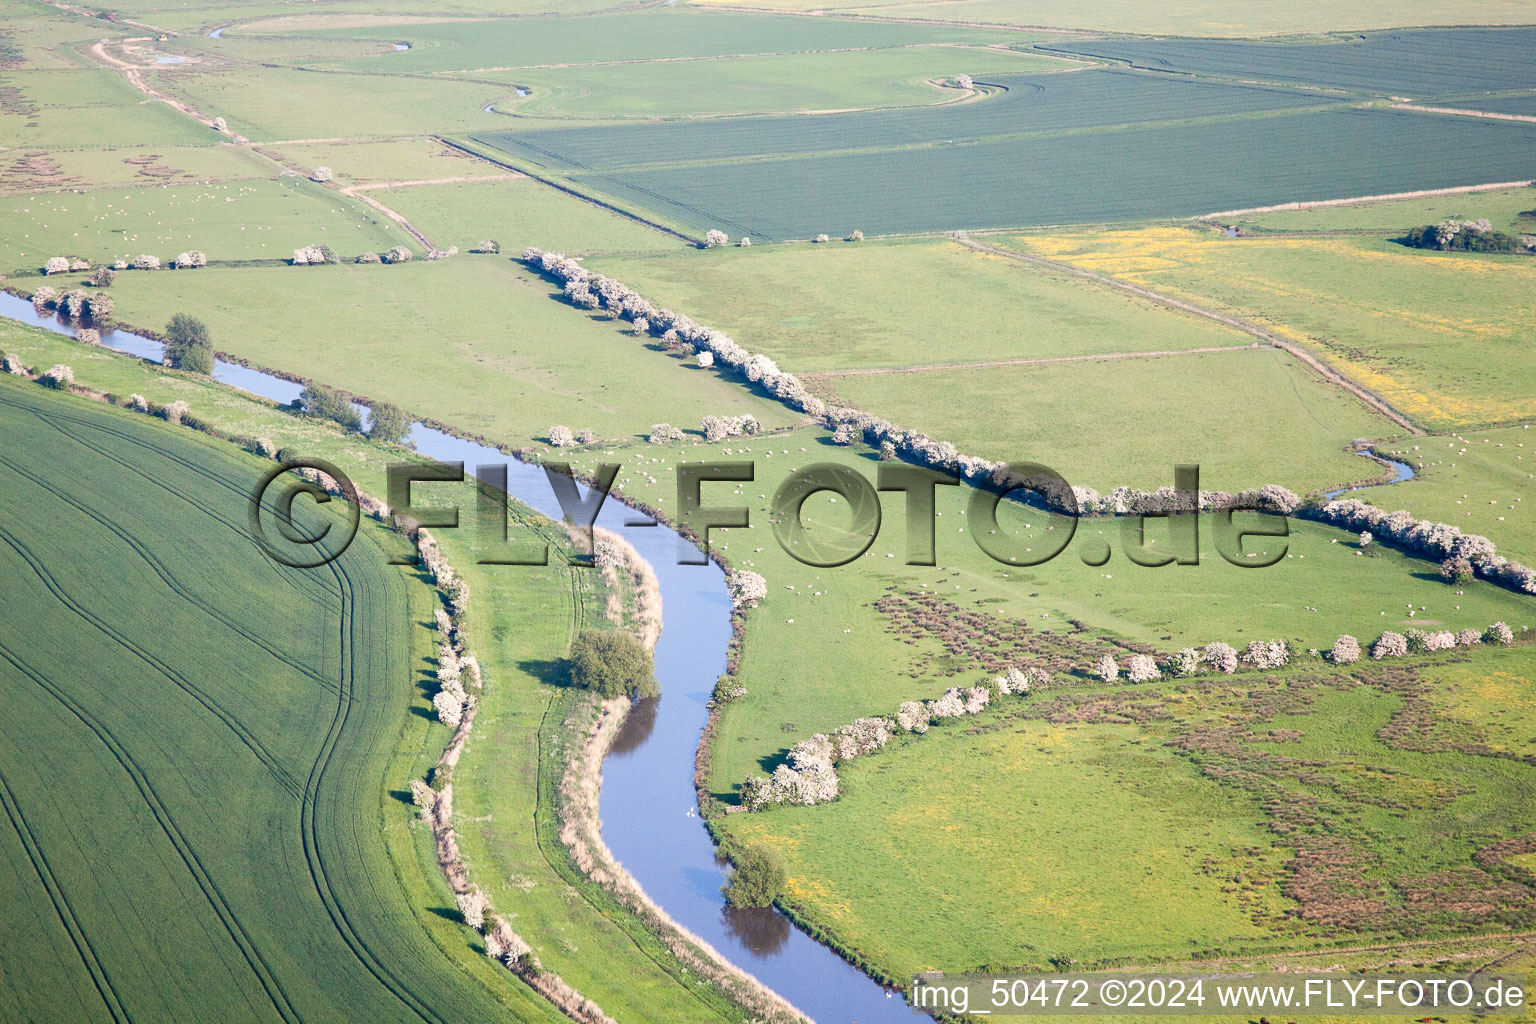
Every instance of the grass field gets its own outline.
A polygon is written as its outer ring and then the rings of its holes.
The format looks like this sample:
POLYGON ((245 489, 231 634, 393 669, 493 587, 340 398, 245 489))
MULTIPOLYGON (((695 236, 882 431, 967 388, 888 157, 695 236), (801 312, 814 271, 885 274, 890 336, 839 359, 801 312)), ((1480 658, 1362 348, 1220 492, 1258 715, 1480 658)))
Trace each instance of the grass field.
POLYGON ((351 140, 283 145, 277 149, 283 156, 309 168, 324 166, 331 168, 337 179, 352 184, 375 185, 394 182, 449 179, 463 177, 510 176, 512 172, 469 156, 429 137, 382 140, 351 140))
POLYGON ((128 86, 116 72, 98 67, 67 70, 0 71, 0 88, 7 90, 6 102, 0 106, 0 146, 28 148, 134 145, 150 140, 159 145, 212 143, 218 139, 215 133, 158 102, 146 102, 143 94, 128 86))
MULTIPOLYGON (((1531 374, 1526 368, 1526 337, 1536 279, 1536 262, 1524 257, 1436 253, 1410 249, 1383 237, 1303 239, 1227 238, 1199 229, 1157 228, 1072 235, 1023 236, 1017 241, 1029 251, 1119 277, 1259 321, 1306 346, 1429 428, 1444 428, 1528 417, 1531 374)), ((1476 210, 1469 195, 1459 206, 1476 210)))
MULTIPOLYGON (((858 0, 836 4, 832 11, 895 18, 1097 30, 1101 31, 1220 37, 1328 32, 1387 28, 1412 25, 1517 24, 1529 21, 1529 11, 1517 0, 1501 0, 1471 8, 1446 0, 1397 0, 1393 3, 1343 6, 1311 0, 1279 8, 1262 0, 1215 3, 1210 2, 1151 8, 1134 0, 1096 0, 1088 4, 1051 0, 1023 9, 1008 0, 926 0, 894 4, 881 0, 858 0)), ((692 0, 699 6, 718 4, 786 11, 830 10, 819 0, 692 0)))
POLYGON ((1366 476, 1360 460, 1344 451, 1352 439, 1396 432, 1395 426, 1345 391, 1314 376, 1289 355, 1271 348, 1140 359, 840 377, 826 381, 844 402, 914 429, 953 441, 962 451, 999 461, 1038 461, 1052 466, 1073 481, 1107 492, 1123 484, 1151 489, 1170 483, 1174 463, 1199 463, 1206 488, 1233 492, 1272 481, 1302 493, 1366 476))
POLYGON ((1529 920, 1536 892, 1474 864, 1471 855, 1531 828, 1531 768, 1480 748, 1487 712, 1465 702, 1499 701, 1498 725, 1528 748, 1536 694, 1529 679, 1530 651, 1480 653, 1459 664, 1361 671, 1350 676, 1223 680, 1207 686, 1050 693, 1006 705, 969 727, 945 726, 856 764, 844 773, 846 793, 835 805, 723 819, 728 832, 780 848, 796 877, 790 901, 899 977, 927 969, 1051 969, 1053 957, 1083 965, 1234 953, 1240 949, 1328 940, 1413 928, 1416 934, 1487 929, 1495 916, 1529 920), (1451 718, 1429 738, 1411 731, 1430 713, 1451 718))
POLYGON ((113 288, 117 320, 156 327, 183 311, 206 321, 216 346, 257 363, 312 377, 506 443, 527 444, 556 424, 593 429, 599 438, 641 438, 661 419, 695 429, 703 416, 752 413, 768 426, 786 425, 799 418, 779 404, 752 395, 718 377, 648 350, 614 323, 587 319, 549 298, 550 286, 518 269, 508 257, 462 255, 446 261, 388 266, 270 267, 258 275, 235 269, 209 268, 191 273, 124 273, 113 288))
POLYGON ((531 92, 526 98, 503 100, 497 109, 526 117, 595 119, 619 117, 640 118, 845 110, 859 108, 928 105, 956 101, 966 94, 936 87, 931 80, 949 80, 962 73, 977 77, 1066 69, 1074 64, 1008 49, 949 45, 918 45, 859 51, 796 53, 721 59, 701 59, 547 69, 523 69, 496 75, 531 92))
POLYGON ((145 187, 0 197, 0 243, 14 268, 37 269, 53 254, 79 255, 97 264, 146 253, 157 256, 164 264, 190 248, 204 251, 211 260, 288 259, 296 247, 326 243, 346 257, 411 241, 385 217, 358 203, 299 178, 226 182, 161 184, 145 187))
POLYGON ((206 183, 272 177, 274 169, 271 163, 245 149, 229 145, 148 147, 135 145, 109 148, 46 150, 15 150, 0 156, 0 192, 25 195, 66 190, 132 187, 141 189, 166 184, 206 183))
POLYGON ((334 62, 336 66, 357 70, 419 73, 449 70, 494 69, 588 63, 835 50, 947 42, 1008 42, 1029 38, 1002 30, 970 27, 911 25, 675 9, 622 13, 567 20, 443 21, 416 25, 317 30, 322 34, 386 41, 405 40, 411 44, 410 51, 334 62))
MULTIPOLYGON (((1439 581, 1434 565, 1379 548, 1373 556, 1360 555, 1351 534, 1293 520, 1287 558, 1262 572, 1230 566, 1216 555, 1213 523, 1203 522, 1200 566, 1150 569, 1128 564, 1120 521, 1084 520, 1064 553, 1045 565, 1027 568, 992 562, 967 535, 966 488, 938 488, 937 567, 905 566, 906 537, 900 498, 887 498, 881 532, 868 554, 848 565, 826 569, 805 566, 783 552, 768 528, 770 497, 789 473, 817 461, 847 464, 872 481, 875 463, 866 452, 829 445, 824 432, 809 430, 710 445, 642 446, 600 458, 624 463, 615 489, 668 511, 675 506, 674 470, 680 459, 753 459, 755 481, 705 487, 705 504, 748 506, 754 526, 748 531, 712 531, 713 543, 735 566, 764 574, 769 596, 749 615, 740 676, 749 694, 723 711, 711 776, 714 791, 729 799, 743 776, 770 767, 798 740, 869 714, 893 713, 900 700, 937 697, 946 687, 977 682, 993 658, 1049 662, 1060 671, 1087 666, 1108 650, 1123 658, 1125 650, 1104 646, 1103 635, 1164 650, 1223 639, 1240 647, 1252 638, 1284 637, 1299 651, 1330 647, 1342 631, 1373 640, 1381 631, 1432 622, 1456 629, 1504 618, 1516 627, 1533 622, 1528 599, 1480 583, 1460 593, 1439 581), (955 623, 953 634, 913 636, 904 631, 920 600, 945 601, 944 618, 955 623), (1109 563, 1097 568, 1082 564, 1080 554, 1106 542, 1114 552, 1109 563), (833 686, 824 674, 804 672, 805 664, 837 665, 833 686)), ((806 506, 808 523, 846 524, 846 505, 818 495, 806 506)), ((1005 514, 1002 528, 1054 548, 1040 517, 1005 514)), ((1172 463, 1148 486, 1172 481, 1172 463)), ((588 469, 599 459, 589 455, 574 460, 588 469)))
MULTIPOLYGON (((591 267, 630 285, 659 304, 682 310, 771 356, 789 372, 893 368, 1245 345, 1252 338, 1063 276, 976 252, 952 242, 929 240, 897 244, 876 242, 684 252, 667 256, 594 259, 591 267), (910 301, 915 291, 924 293, 921 304, 910 301)), ((834 388, 843 378, 827 378, 834 388)))
POLYGON ((1316 232, 1368 230, 1395 232, 1448 219, 1490 219, 1496 229, 1513 233, 1536 229, 1536 189, 1521 187, 1483 192, 1377 202, 1331 207, 1244 215, 1234 219, 1245 225, 1252 225, 1266 230, 1316 232))
MULTIPOLYGON (((406 216, 442 247, 454 244, 465 250, 488 238, 499 242, 504 254, 514 255, 527 245, 567 252, 676 250, 685 245, 679 239, 566 194, 537 181, 525 178, 510 178, 504 181, 445 184, 374 191, 370 194, 406 216)), ((478 162, 476 173, 496 169, 494 165, 478 162)))
POLYGON ((260 465, 196 434, 21 384, 0 384, 8 515, 1 539, 9 581, 3 602, 5 872, 0 877, 12 926, 0 938, 7 963, 48 964, 48 970, 8 974, 6 1016, 87 1019, 109 1016, 233 1020, 364 1015, 375 1020, 435 1020, 482 1014, 557 1019, 514 982, 448 963, 420 919, 449 898, 441 884, 408 893, 385 850, 391 832, 407 832, 413 811, 384 789, 397 749, 423 746, 424 729, 407 711, 415 698, 411 619, 423 606, 369 532, 323 575, 278 568, 246 536, 246 505, 260 465), (130 606, 120 599, 125 585, 139 595, 130 606), (167 632, 187 640, 166 646, 167 632))

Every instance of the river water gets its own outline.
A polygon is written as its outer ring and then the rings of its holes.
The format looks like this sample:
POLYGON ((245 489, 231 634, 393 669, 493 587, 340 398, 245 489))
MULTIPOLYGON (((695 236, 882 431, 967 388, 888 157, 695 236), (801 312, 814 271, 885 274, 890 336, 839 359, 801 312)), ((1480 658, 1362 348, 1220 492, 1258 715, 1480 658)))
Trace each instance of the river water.
MULTIPOLYGON (((628 525, 649 520, 615 501, 605 502, 597 523, 624 535, 654 567, 662 594, 664 627, 654 653, 662 697, 638 704, 606 760, 600 806, 603 838, 616 857, 672 917, 821 1024, 876 1024, 912 1021, 913 1013, 899 994, 888 991, 771 909, 746 913, 731 911, 720 893, 726 875, 697 811, 693 781, 694 754, 707 718, 706 701, 726 664, 731 606, 722 571, 715 565, 678 565, 680 536, 664 525, 628 525)), ((542 468, 521 463, 497 451, 416 423, 409 435, 419 452, 441 461, 508 467, 508 491, 521 502, 558 521, 562 514, 542 468)), ((219 359, 212 376, 219 381, 283 404, 296 400, 302 385, 219 359)), ((122 330, 102 333, 102 345, 157 363, 163 358, 163 344, 122 330)), ((51 316, 39 316, 28 301, 0 292, 0 315, 66 334, 74 333, 51 316)))

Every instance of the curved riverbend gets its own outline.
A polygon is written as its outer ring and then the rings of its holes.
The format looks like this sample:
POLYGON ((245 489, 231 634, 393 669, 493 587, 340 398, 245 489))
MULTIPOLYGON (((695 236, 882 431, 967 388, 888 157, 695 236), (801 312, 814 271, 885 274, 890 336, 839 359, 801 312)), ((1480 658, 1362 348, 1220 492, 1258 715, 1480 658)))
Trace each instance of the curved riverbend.
MULTIPOLYGON (((665 624, 654 654, 663 697, 637 706, 611 749, 605 768, 600 805, 603 838, 614 855, 672 918, 821 1024, 906 1024, 914 1014, 900 995, 887 990, 773 910, 742 914, 729 910, 720 892, 726 874, 697 810, 693 780, 694 758, 708 715, 706 704, 716 679, 724 671, 731 632, 731 605, 722 570, 716 564, 678 565, 680 551, 699 552, 665 525, 625 525, 647 519, 617 502, 605 502, 597 524, 624 535, 654 567, 661 590, 665 624)), ((409 436, 419 452, 441 461, 508 466, 508 490, 517 500, 558 521, 562 514, 542 468, 513 460, 496 450, 417 423, 409 436)), ((221 382, 281 403, 293 402, 303 385, 218 359, 213 376, 221 382)), ((123 330, 102 332, 101 345, 159 363, 164 355, 162 343, 123 330)), ((39 316, 27 300, 0 292, 0 315, 66 334, 73 332, 50 316, 39 316)))

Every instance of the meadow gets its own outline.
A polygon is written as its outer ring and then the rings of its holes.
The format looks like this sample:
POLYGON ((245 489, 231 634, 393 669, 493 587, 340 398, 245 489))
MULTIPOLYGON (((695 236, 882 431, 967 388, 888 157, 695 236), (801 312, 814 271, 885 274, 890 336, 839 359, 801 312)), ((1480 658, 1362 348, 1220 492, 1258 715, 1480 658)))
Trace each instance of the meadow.
POLYGON ((204 251, 209 260, 288 260, 296 247, 325 243, 347 256, 409 242, 409 237, 383 216, 346 197, 300 178, 203 183, 198 181, 124 188, 0 197, 0 243, 15 270, 39 270, 51 255, 77 255, 98 264, 150 253, 166 264, 183 251, 204 251))
POLYGON ((501 101, 497 109, 527 118, 607 119, 711 116, 903 106, 923 106, 957 101, 967 94, 938 88, 932 80, 949 80, 961 72, 976 77, 1065 69, 1074 66, 1057 58, 993 46, 924 44, 900 47, 837 52, 792 53, 718 59, 662 60, 627 64, 523 69, 491 75, 529 90, 529 96, 501 101))
POLYGON ((1525 180, 1531 169, 1523 154, 1536 142, 1536 125, 1378 110, 1340 110, 975 143, 755 161, 583 173, 570 178, 582 188, 614 196, 687 225, 773 239, 806 239, 820 233, 839 235, 856 228, 872 235, 1188 216, 1309 199, 1339 198, 1497 181, 1525 180), (1285 158, 1303 146, 1310 155, 1304 163, 1285 158), (1190 174, 1189 153, 1200 153, 1199 174, 1190 174))
POLYGON ((1391 28, 1414 25, 1508 24, 1525 22, 1529 12, 1519 0, 1494 0, 1473 8, 1448 0, 1396 0, 1386 3, 1345 7, 1320 0, 1303 0, 1280 8, 1263 0, 1189 3, 1151 8, 1134 0, 1093 0, 1087 3, 1064 0, 1045 0, 1022 10, 1010 0, 920 0, 897 4, 884 0, 845 0, 829 6, 820 0, 692 0, 699 6, 723 5, 782 11, 822 11, 936 22, 973 22, 1020 26, 1184 36, 1290 36, 1296 34, 1391 28))
POLYGON ((831 805, 722 819, 728 833, 780 849, 797 880, 789 900, 817 926, 830 928, 879 965, 901 977, 921 970, 1036 969, 1234 955, 1276 947, 1359 943, 1372 935, 1443 933, 1523 925, 1536 909, 1536 891, 1472 856, 1531 828, 1531 768, 1481 746, 1482 732, 1456 710, 1502 696, 1500 725, 1527 739, 1533 708, 1529 650, 1471 654, 1460 663, 1134 687, 1048 691, 986 713, 970 725, 938 726, 846 769, 844 795, 831 805), (1428 714, 1454 716, 1429 737, 1414 733, 1428 714), (1503 682, 1498 696, 1476 681, 1491 674, 1503 682))
MULTIPOLYGON (((686 245, 679 239, 530 179, 510 176, 505 180, 409 187, 374 191, 369 193, 403 215, 441 246, 455 245, 464 251, 487 239, 500 242, 504 254, 513 255, 530 245, 574 254, 607 251, 631 252, 674 251, 686 245)), ((477 162, 479 169, 495 171, 494 165, 477 162)))
POLYGON ((1281 44, 1238 40, 1102 40, 1045 47, 1077 55, 1127 62, 1135 66, 1221 77, 1338 88, 1384 96, 1408 96, 1418 101, 1473 92, 1530 88, 1529 52, 1536 43, 1536 30, 1524 27, 1508 29, 1464 29, 1381 33, 1338 42, 1281 44))
POLYGON ((1527 186, 1506 189, 1315 208, 1242 215, 1232 219, 1243 226, 1283 232, 1404 232, 1408 229, 1449 219, 1489 219, 1495 229, 1511 233, 1536 230, 1536 191, 1527 186))
POLYGON ((166 184, 181 185, 272 178, 275 169, 268 160, 241 147, 222 145, 149 147, 136 145, 87 149, 15 150, 0 156, 0 193, 25 195, 74 189, 144 188, 166 184))
POLYGON ((513 172, 470 156, 431 137, 382 139, 351 139, 284 144, 274 149, 283 157, 309 168, 324 166, 331 168, 336 180, 350 184, 382 185, 394 182, 439 180, 469 177, 511 176, 513 172))
POLYGON ((397 749, 422 744, 420 721, 408 712, 415 695, 412 631, 399 627, 425 612, 425 590, 386 565, 387 552, 370 529, 323 575, 285 569, 268 560, 246 535, 247 498, 261 465, 217 441, 8 378, 0 386, 7 516, 0 550, 9 582, 0 599, 4 689, 4 895, 11 924, 0 937, 6 963, 47 964, 46 971, 9 972, 5 998, 21 1016, 203 1020, 332 1019, 360 1014, 382 1022, 509 1014, 528 1021, 558 1019, 521 985, 446 963, 423 919, 450 897, 440 883, 407 891, 389 855, 391 833, 408 834, 413 810, 384 788, 397 749))
POLYGON ((117 72, 100 67, 65 70, 0 71, 0 88, 8 92, 0 109, 0 144, 18 148, 85 147, 108 145, 136 145, 152 139, 159 145, 213 144, 219 137, 208 129, 159 102, 144 102, 145 96, 124 82, 117 72))
POLYGON ((257 272, 212 267, 192 272, 123 273, 113 288, 117 320, 156 329, 180 311, 206 322, 217 347, 255 363, 314 378, 517 447, 545 437, 551 424, 594 430, 600 439, 644 437, 661 420, 696 429, 703 416, 752 413, 768 426, 786 426, 800 418, 778 403, 752 395, 714 375, 651 352, 611 322, 581 316, 550 298, 550 285, 518 268, 509 256, 463 255, 447 260, 386 266, 266 267, 257 272))
MULTIPOLYGON (((771 355, 785 371, 801 374, 847 370, 870 370, 1247 345, 1255 339, 1208 322, 1077 280, 975 251, 945 239, 902 242, 874 242, 677 252, 653 256, 598 257, 589 261, 591 268, 626 283, 659 305, 681 310, 771 355), (924 281, 923 302, 911 302, 911 288, 924 281)), ((828 377, 825 384, 836 389, 847 377, 828 377)), ((883 376, 870 378, 873 383, 893 381, 883 376)))
POLYGON ((1073 481, 1107 493, 1122 484, 1150 490, 1170 483, 1173 464, 1200 464, 1205 488, 1235 492, 1265 483, 1277 483, 1304 494, 1371 475, 1368 467, 1346 450, 1353 439, 1397 432, 1395 425, 1332 383, 1320 379, 1285 352, 1268 348, 1147 358, 837 377, 824 381, 843 403, 955 443, 961 451, 997 461, 1043 461, 1073 481), (1161 414, 1170 408, 1181 411, 1175 419, 1161 414))
MULTIPOLYGON (((1105 273, 1254 320, 1308 348, 1428 428, 1441 429, 1508 421, 1529 415, 1530 375, 1525 367, 1532 294, 1536 294, 1536 262, 1525 257, 1429 252, 1407 248, 1382 235, 1327 238, 1226 238, 1206 229, 1153 228, 1089 233, 1020 236, 1016 241, 1023 250, 1105 273)), ((1478 211, 1477 195, 1455 197, 1460 209, 1478 211)))
POLYGON ((620 13, 566 19, 458 20, 416 24, 312 30, 318 34, 384 42, 409 41, 410 51, 331 62, 355 71, 419 73, 452 70, 480 70, 604 62, 653 60, 890 47, 924 43, 1002 43, 1029 38, 998 29, 882 23, 674 9, 620 13))
MULTIPOLYGON (((1140 648, 1167 651, 1222 639, 1240 648, 1250 639, 1284 637, 1296 652, 1329 648, 1342 632, 1373 640, 1386 629, 1483 627, 1501 617, 1517 628, 1534 623, 1527 598, 1480 583, 1457 591, 1440 581, 1434 565, 1383 548, 1363 555, 1352 534, 1293 519, 1286 558, 1262 572, 1230 565, 1217 555, 1215 524, 1204 518, 1199 566, 1149 568, 1128 564, 1122 521, 1084 519, 1063 554, 1043 565, 1027 567, 993 562, 968 535, 966 487, 937 489, 936 567, 905 566, 906 534, 900 497, 887 497, 880 534, 866 555, 837 568, 808 567, 786 554, 770 534, 770 498, 789 474, 814 462, 842 463, 873 481, 875 462, 867 449, 832 446, 824 431, 807 428, 784 434, 737 439, 711 444, 648 445, 576 456, 573 464, 590 471, 598 461, 623 463, 614 489, 668 513, 675 505, 675 470, 680 461, 752 459, 754 481, 705 487, 705 504, 748 507, 751 529, 711 531, 712 544, 734 567, 764 574, 769 594, 748 616, 739 677, 748 695, 723 710, 713 752, 710 787, 721 799, 734 800, 735 788, 747 774, 770 770, 796 741, 868 714, 891 714, 902 700, 937 698, 948 686, 972 685, 1011 660, 1049 665, 1064 683, 1081 686, 1089 666, 1106 652, 1121 659, 1140 648), (925 602, 933 602, 947 630, 914 635, 925 602), (1097 568, 1081 560, 1108 544, 1112 560, 1097 568), (806 673, 806 664, 834 667, 806 673)), ((1005 508, 999 530, 1010 531, 1027 552, 1060 544, 1048 532, 1058 521, 1005 508)), ((805 522, 844 528, 847 503, 818 495, 806 505, 805 522)), ((1170 464, 1149 486, 1173 482, 1170 464)), ((1154 524, 1146 531, 1155 546, 1162 529, 1154 524)), ((1270 550, 1252 540, 1246 550, 1270 550)), ((1221 485, 1203 476, 1207 489, 1221 485)))

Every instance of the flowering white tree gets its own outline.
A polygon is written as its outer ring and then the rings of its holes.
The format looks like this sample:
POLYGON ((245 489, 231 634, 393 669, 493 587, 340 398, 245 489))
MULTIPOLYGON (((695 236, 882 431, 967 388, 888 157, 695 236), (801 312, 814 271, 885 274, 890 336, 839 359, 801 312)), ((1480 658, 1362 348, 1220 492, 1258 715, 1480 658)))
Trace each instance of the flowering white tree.
POLYGON ((465 923, 470 927, 478 931, 483 927, 486 912, 489 907, 488 901, 482 892, 476 887, 472 887, 467 891, 456 895, 456 901, 465 923))
POLYGON ((1172 674, 1177 678, 1188 678, 1197 675, 1202 669, 1203 661, 1198 651, 1192 648, 1185 648, 1180 650, 1170 659, 1169 668, 1172 674))
POLYGON ((735 608, 756 607, 757 603, 767 597, 767 586, 765 578, 758 573, 746 570, 734 570, 727 575, 727 582, 735 608))
POLYGON ((44 268, 45 275, 50 275, 68 272, 70 267, 70 262, 68 258, 63 256, 55 256, 49 258, 46 262, 44 268))
POLYGON ((1137 654, 1130 658, 1127 671, 1127 677, 1130 682, 1137 683, 1149 682, 1160 678, 1160 672, 1154 659, 1150 656, 1137 654))
POLYGON ((697 365, 701 368, 709 368, 713 366, 715 362, 715 358, 712 352, 706 351, 702 351, 697 354, 697 365))
POLYGON ((1458 632, 1457 637, 1458 644, 1462 646, 1469 646, 1482 643, 1482 634, 1477 630, 1468 628, 1458 632))
POLYGON ((654 444, 666 443, 683 439, 685 435, 681 429, 665 423, 652 424, 651 432, 648 438, 648 442, 654 444))
POLYGON ((1389 631, 1383 633, 1373 645, 1371 651, 1371 656, 1375 659, 1402 657, 1408 653, 1408 642, 1406 637, 1398 633, 1389 631))
POLYGON ((749 247, 753 244, 751 238, 747 236, 743 236, 738 242, 738 246, 743 247, 749 247))
POLYGON ((906 701, 901 703, 896 718, 897 724, 903 729, 909 732, 922 734, 927 731, 932 716, 928 706, 920 701, 906 701))
POLYGON ((1119 673, 1119 667, 1113 655, 1106 654, 1096 663, 1095 674, 1105 682, 1112 682, 1118 679, 1119 673))
POLYGON ((1206 645, 1203 650, 1203 656, 1206 663, 1215 671, 1227 674, 1235 673, 1238 663, 1238 656, 1236 651, 1231 645, 1218 641, 1206 645))
POLYGON ((1287 664, 1289 659, 1289 649, 1284 640, 1263 641, 1255 640, 1249 642, 1241 656, 1242 661, 1254 668, 1266 670, 1280 668, 1287 664))
POLYGON ((725 232, 718 229, 711 229, 706 232, 705 241, 706 247, 711 248, 723 246, 729 244, 729 237, 725 232))
POLYGON ((1367 548, 1374 540, 1373 534, 1369 531, 1362 531, 1359 535, 1358 541, 1361 548, 1367 548))
POLYGON ((1514 639, 1513 633, 1509 626, 1501 620, 1489 626, 1483 635, 1483 641, 1503 645, 1512 644, 1514 639))
POLYGON ((319 166, 314 169, 312 180, 322 183, 331 181, 334 176, 331 168, 324 166, 319 166))
POLYGON ((577 445, 575 434, 568 427, 561 425, 550 426, 548 433, 548 439, 550 444, 555 447, 568 447, 577 445))
POLYGON ((593 564, 599 568, 616 568, 623 565, 625 560, 621 549, 615 543, 599 540, 594 543, 593 564))
POLYGON ((1424 642, 1426 651, 1434 652, 1452 649, 1457 645, 1456 635, 1450 631, 1431 631, 1425 637, 1424 642))
POLYGON ((141 254, 134 259, 132 264, 134 269, 147 270, 155 270, 160 269, 161 263, 158 257, 147 254, 141 254))
POLYGON ((1336 664, 1350 664, 1360 661, 1361 651, 1358 641, 1354 636, 1346 634, 1340 636, 1329 652, 1329 659, 1336 664))
POLYGON ((966 702, 961 690, 957 688, 950 688, 942 697, 928 705, 932 717, 936 719, 959 717, 966 713, 966 702))
POLYGON ((971 76, 962 74, 956 76, 956 84, 960 89, 969 90, 973 88, 973 80, 971 76))
POLYGON ((55 389, 66 390, 73 382, 73 372, 71 367, 65 364, 55 364, 41 375, 41 379, 44 384, 55 389))
POLYGON ((984 686, 976 686, 965 690, 965 713, 972 715, 980 713, 988 705, 991 695, 991 688, 984 686))
POLYGON ((409 262, 413 257, 412 250, 404 246, 396 246, 379 255, 381 262, 387 264, 409 262))

